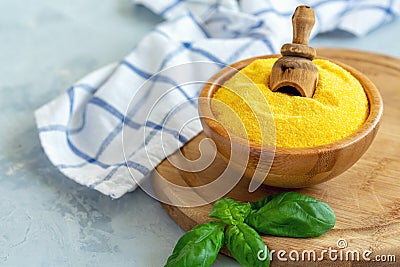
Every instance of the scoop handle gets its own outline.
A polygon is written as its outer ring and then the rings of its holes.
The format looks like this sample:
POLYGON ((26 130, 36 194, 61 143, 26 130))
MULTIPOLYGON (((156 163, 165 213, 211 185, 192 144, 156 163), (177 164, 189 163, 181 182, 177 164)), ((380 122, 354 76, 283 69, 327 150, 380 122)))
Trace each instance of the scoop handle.
POLYGON ((315 23, 314 11, 311 7, 303 5, 297 7, 292 17, 293 33, 293 38, 292 43, 299 44, 308 45, 309 38, 311 33, 311 31, 315 23))

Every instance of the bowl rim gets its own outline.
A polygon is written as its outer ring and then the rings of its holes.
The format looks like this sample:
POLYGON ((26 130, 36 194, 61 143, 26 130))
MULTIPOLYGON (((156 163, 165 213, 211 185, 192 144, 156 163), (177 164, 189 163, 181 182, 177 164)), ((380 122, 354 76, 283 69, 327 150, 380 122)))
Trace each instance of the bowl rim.
MULTIPOLYGON (((347 137, 331 143, 317 146, 297 148, 283 147, 274 147, 266 145, 262 145, 240 137, 235 136, 234 142, 250 147, 251 152, 259 154, 262 151, 274 151, 275 154, 290 155, 297 155, 314 154, 315 152, 322 153, 329 151, 340 150, 350 146, 355 143, 361 140, 374 130, 380 123, 383 111, 383 101, 378 89, 368 77, 356 69, 336 60, 330 58, 317 56, 315 59, 324 59, 340 66, 352 74, 360 83, 363 88, 368 100, 369 112, 368 116, 361 127, 347 137)), ((210 123, 210 119, 217 121, 211 108, 211 99, 216 91, 220 88, 222 84, 230 78, 236 73, 254 61, 259 59, 278 58, 282 55, 276 54, 267 55, 248 58, 234 63, 221 69, 208 80, 202 89, 199 96, 198 109, 201 121, 206 124, 212 131, 224 139, 228 139, 227 135, 220 124, 216 123, 210 123)))

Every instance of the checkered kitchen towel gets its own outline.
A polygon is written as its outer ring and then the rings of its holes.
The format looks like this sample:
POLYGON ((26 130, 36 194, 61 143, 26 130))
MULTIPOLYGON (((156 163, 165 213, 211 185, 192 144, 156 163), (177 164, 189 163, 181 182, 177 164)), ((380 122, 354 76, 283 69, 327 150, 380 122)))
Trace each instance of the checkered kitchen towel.
POLYGON ((285 1, 275 0, 135 0, 166 19, 152 31, 119 63, 106 66, 88 75, 69 88, 65 93, 36 111, 37 126, 43 148, 53 164, 68 177, 82 184, 115 198, 135 189, 140 181, 146 178, 160 161, 183 145, 202 130, 197 115, 196 97, 204 81, 226 64, 250 57, 278 52, 282 44, 291 41, 292 29, 290 18, 296 6, 303 4, 314 6, 316 21, 312 35, 322 32, 338 29, 361 35, 394 18, 400 12, 400 0, 289 0, 285 1))

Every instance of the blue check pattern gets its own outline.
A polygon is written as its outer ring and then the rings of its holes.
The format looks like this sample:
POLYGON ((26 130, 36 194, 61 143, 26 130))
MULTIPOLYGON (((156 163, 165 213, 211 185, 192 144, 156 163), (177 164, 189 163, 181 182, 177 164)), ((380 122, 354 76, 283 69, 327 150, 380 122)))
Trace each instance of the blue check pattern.
POLYGON ((400 0, 361 1, 355 0, 280 1, 276 0, 216 0, 212 1, 184 0, 136 0, 135 4, 143 4, 166 20, 153 30, 119 63, 109 65, 88 75, 69 88, 66 93, 37 110, 35 114, 41 143, 51 162, 68 177, 82 184, 115 198, 134 190, 142 180, 146 178, 158 163, 178 149, 202 130, 197 118, 197 96, 202 86, 198 81, 205 81, 223 66, 245 58, 278 52, 282 43, 291 41, 291 16, 296 6, 302 4, 313 6, 316 14, 316 23, 313 34, 340 29, 358 35, 362 35, 397 16, 400 10, 400 0))

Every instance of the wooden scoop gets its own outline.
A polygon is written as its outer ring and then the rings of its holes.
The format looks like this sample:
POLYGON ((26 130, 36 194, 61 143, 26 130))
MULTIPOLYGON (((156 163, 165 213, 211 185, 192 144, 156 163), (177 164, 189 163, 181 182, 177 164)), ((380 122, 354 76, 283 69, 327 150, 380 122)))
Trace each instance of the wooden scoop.
POLYGON ((305 97, 313 97, 318 80, 318 69, 312 61, 316 54, 316 50, 313 48, 308 46, 308 40, 313 26, 315 22, 314 12, 312 8, 307 6, 298 6, 295 11, 292 18, 293 32, 293 39, 291 44, 284 44, 281 49, 282 57, 277 60, 272 69, 269 82, 270 89, 273 91, 278 91, 294 95, 299 95, 305 97))

